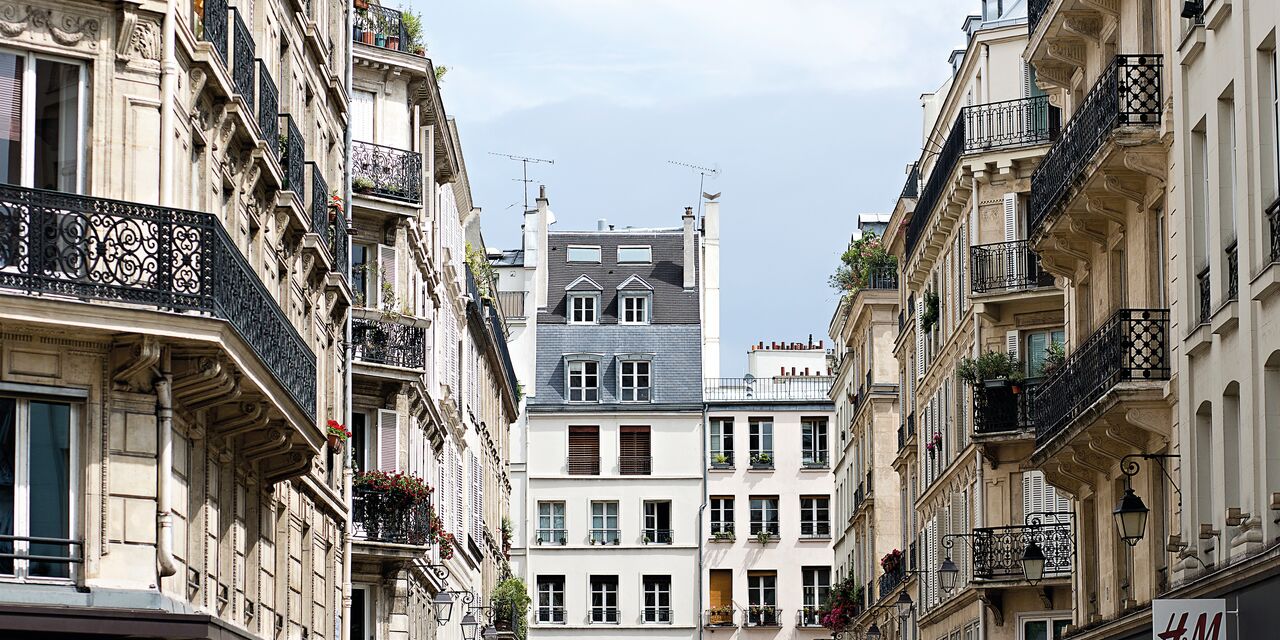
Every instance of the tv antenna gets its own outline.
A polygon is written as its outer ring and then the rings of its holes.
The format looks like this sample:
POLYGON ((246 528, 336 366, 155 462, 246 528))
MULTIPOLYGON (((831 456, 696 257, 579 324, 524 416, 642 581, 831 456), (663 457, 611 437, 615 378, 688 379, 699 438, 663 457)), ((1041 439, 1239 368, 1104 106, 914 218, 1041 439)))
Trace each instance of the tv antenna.
POLYGON ((528 186, 533 181, 529 179, 527 170, 529 163, 539 163, 554 164, 554 160, 493 152, 488 152, 492 155, 520 162, 522 163, 522 178, 513 180, 518 181, 522 183, 522 187, 524 208, 521 213, 529 211, 528 202, 528 186))
POLYGON ((706 177, 710 175, 713 179, 719 176, 720 172, 718 168, 711 168, 672 160, 668 160, 668 164, 684 167, 698 172, 700 176, 699 189, 699 195, 697 199, 698 215, 700 219, 701 214, 701 210, 703 190, 706 177))

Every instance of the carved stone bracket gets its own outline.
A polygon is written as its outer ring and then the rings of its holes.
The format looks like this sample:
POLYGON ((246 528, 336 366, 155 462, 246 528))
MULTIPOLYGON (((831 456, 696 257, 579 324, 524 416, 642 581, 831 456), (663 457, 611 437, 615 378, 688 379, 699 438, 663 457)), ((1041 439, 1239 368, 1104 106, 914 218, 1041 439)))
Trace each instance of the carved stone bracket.
POLYGON ((260 400, 239 402, 236 407, 224 407, 219 409, 217 419, 213 424, 214 430, 220 435, 227 438, 265 429, 268 424, 270 416, 268 403, 260 400))
POLYGON ((181 359, 177 362, 173 386, 174 401, 186 410, 191 412, 233 401, 240 397, 241 391, 239 377, 233 366, 216 356, 206 355, 193 358, 181 359))
POLYGON ((246 445, 241 454, 249 461, 256 461, 263 457, 283 453, 289 448, 288 443, 289 430, 282 425, 278 424, 272 426, 263 433, 261 438, 252 444, 246 445))
POLYGON ((1002 627, 1004 623, 1004 616, 1002 608, 1002 594, 996 590, 988 589, 981 589, 977 591, 977 596, 991 616, 995 626, 1002 627))
POLYGON ((117 390, 144 393, 150 392, 162 351, 159 339, 155 335, 135 334, 120 339, 112 345, 112 361, 117 363, 112 375, 112 380, 117 390))

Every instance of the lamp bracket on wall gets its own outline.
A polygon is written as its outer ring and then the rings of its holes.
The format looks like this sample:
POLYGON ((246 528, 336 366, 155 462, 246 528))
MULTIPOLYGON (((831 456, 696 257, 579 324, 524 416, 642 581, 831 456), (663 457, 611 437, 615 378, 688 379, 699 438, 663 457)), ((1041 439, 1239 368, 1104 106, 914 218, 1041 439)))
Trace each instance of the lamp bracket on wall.
POLYGON ((1147 454, 1130 454, 1123 457, 1120 462, 1120 469, 1126 477, 1126 487, 1131 488, 1131 478, 1139 473, 1140 467, 1138 460, 1154 460, 1160 468, 1165 477, 1173 487, 1178 496, 1178 506, 1181 510, 1182 502, 1182 493, 1179 487, 1167 470, 1164 461, 1168 459, 1179 459, 1181 455, 1173 454, 1147 454))

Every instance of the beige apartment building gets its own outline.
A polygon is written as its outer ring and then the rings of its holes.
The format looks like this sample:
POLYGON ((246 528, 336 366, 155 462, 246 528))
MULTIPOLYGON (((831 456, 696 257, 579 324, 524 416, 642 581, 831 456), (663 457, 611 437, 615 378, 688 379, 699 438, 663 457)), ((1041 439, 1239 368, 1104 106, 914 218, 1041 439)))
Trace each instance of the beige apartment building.
POLYGON ((345 327, 350 301, 343 206, 344 130, 348 123, 346 9, 338 3, 177 3, 25 2, 4 9, 0 93, 4 109, 0 240, 0 634, 94 637, 338 638, 349 554, 343 543, 348 517, 342 457, 326 445, 326 420, 346 420, 345 327))

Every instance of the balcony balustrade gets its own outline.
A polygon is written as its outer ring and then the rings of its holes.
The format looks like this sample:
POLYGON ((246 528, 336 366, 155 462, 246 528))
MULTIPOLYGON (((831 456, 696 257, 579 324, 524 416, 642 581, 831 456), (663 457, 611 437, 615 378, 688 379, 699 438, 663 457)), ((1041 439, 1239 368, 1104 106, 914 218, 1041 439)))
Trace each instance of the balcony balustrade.
POLYGON ((228 52, 228 21, 230 10, 227 0, 204 0, 199 30, 200 39, 210 42, 224 65, 229 61, 228 52))
POLYGON ((589 609, 590 622, 594 623, 617 624, 620 619, 620 611, 618 607, 593 607, 589 609))
POLYGON ((1270 233, 1270 249, 1269 256, 1270 262, 1276 263, 1280 261, 1280 197, 1268 207, 1266 212, 1270 233))
POLYGON ((1045 15, 1049 6, 1052 4, 1053 0, 1028 0, 1028 20, 1029 32, 1034 34, 1038 26, 1045 15))
POLYGON ((290 114, 283 114, 279 117, 285 121, 281 160, 284 176, 284 189, 295 192, 300 198, 304 195, 305 165, 305 145, 303 137, 294 120, 290 114))
POLYGON ((598 455, 575 454, 569 454, 567 461, 567 469, 569 475, 600 475, 600 459, 598 455))
POLYGON ((566 609, 562 606, 541 606, 535 608, 536 622, 543 624, 566 624, 566 609))
POLYGON ((1047 143, 1057 138, 1060 127, 1060 110, 1049 103, 1047 96, 1036 96, 965 107, 962 111, 966 154, 991 150, 1047 143))
POLYGON ((1169 311, 1165 309, 1120 309, 1073 352, 1035 392, 1033 415, 1037 436, 1037 445, 1041 446, 1063 431, 1089 407, 1122 382, 1168 380, 1170 375, 1169 336, 1169 311))
POLYGON ((409 46, 406 28, 400 11, 370 3, 366 8, 356 10, 353 15, 353 41, 364 44, 403 52, 407 52, 409 46))
POLYGON ((827 451, 818 451, 816 452, 804 452, 802 459, 802 467, 806 469, 824 469, 829 468, 829 457, 827 451))
POLYGON ((614 528, 594 528, 590 530, 588 540, 590 544, 597 545, 618 545, 621 541, 621 533, 620 529, 614 528))
POLYGON ((712 521, 710 528, 710 535, 713 540, 718 541, 731 541, 736 538, 734 522, 730 522, 712 521))
POLYGON ((1212 290, 1210 278, 1211 276, 1211 270, 1208 265, 1198 272, 1196 279, 1197 285, 1197 299, 1198 321, 1202 324, 1208 323, 1211 315, 1211 296, 1212 290))
POLYGON ((20 536, 0 534, 0 565, 7 575, 24 575, 36 578, 73 579, 80 578, 76 566, 84 564, 83 542, 73 539, 42 536, 20 536))
POLYGON ((1116 128, 1134 126, 1159 126, 1161 118, 1161 87, 1162 57, 1158 55, 1118 55, 1101 75, 1032 175, 1029 220, 1033 237, 1039 233, 1052 213, 1063 207, 1070 191, 1085 178, 1084 171, 1097 153, 1112 137, 1116 128))
POLYGON ((310 419, 316 416, 316 358, 214 215, 80 195, 0 185, 0 288, 51 298, 103 301, 113 305, 136 305, 164 312, 201 314, 227 321, 255 353, 283 389, 310 419))
POLYGON ((311 231, 323 238, 328 238, 330 234, 329 229, 330 224, 329 213, 330 196, 327 184, 319 167, 315 162, 306 162, 311 168, 311 197, 309 210, 311 221, 311 231))
POLYGON ((545 544, 558 544, 563 545, 567 543, 567 530, 562 528, 540 529, 536 530, 535 543, 540 545, 545 544))
POLYGON ((883 600, 904 581, 907 575, 905 567, 900 564, 895 570, 883 573, 878 580, 879 600, 883 600))
POLYGON ((893 290, 898 288, 898 276, 896 267, 879 267, 871 270, 868 274, 865 282, 859 284, 858 289, 885 290, 893 290))
POLYGON ((1022 579, 1024 575, 1021 560, 1024 550, 1028 544, 1035 542, 1045 555, 1044 577, 1069 577, 1072 570, 1075 547, 1073 527, 1070 521, 1070 512, 1059 514, 1044 514, 1033 516, 1033 520, 1042 520, 1042 522, 1023 525, 996 527, 982 527, 973 529, 973 574, 976 579, 987 580, 1022 579))
POLYGON ((1227 300, 1238 300, 1238 273, 1239 269, 1238 258, 1238 245, 1237 241, 1233 241, 1226 249, 1227 283, 1227 300))
POLYGON ((619 455, 619 469, 621 475, 651 475, 652 460, 651 456, 625 455, 619 455))
POLYGON ((805 606, 797 611, 796 622, 796 627, 805 628, 818 628, 822 627, 821 612, 821 608, 814 606, 805 606))
POLYGON ((918 197, 919 193, 919 163, 913 163, 901 193, 900 197, 904 199, 913 199, 918 197))
POLYGON ((279 97, 277 88, 263 60, 257 58, 258 90, 258 106, 257 115, 259 127, 262 137, 273 157, 279 158, 281 151, 280 147, 279 118, 279 97))
POLYGON ((412 369, 425 369, 426 338, 426 331, 424 327, 408 325, 396 322, 361 318, 352 318, 352 340, 353 358, 360 362, 400 367, 412 369))
POLYGON ((358 193, 373 195, 413 203, 421 203, 422 158, 420 153, 367 142, 353 141, 352 146, 353 190, 358 193))
POLYGON ((772 605, 749 605, 744 612, 743 627, 781 627, 782 609, 772 605))
POLYGON ((1053 276, 1041 269, 1039 257, 1031 248, 1029 242, 1024 240, 971 246, 971 276, 972 292, 976 294, 1005 291, 1017 291, 1040 287, 1049 287, 1054 285, 1053 276))
POLYGON ((704 381, 704 399, 709 402, 742 401, 821 401, 828 400, 829 391, 834 378, 827 376, 809 376, 758 378, 748 376, 740 378, 709 378, 704 381))
POLYGON ((717 607, 705 610, 703 614, 703 623, 705 627, 731 627, 735 626, 735 611, 731 605, 727 605, 722 607, 717 607))
POLYGON ((236 92, 242 97, 247 108, 252 114, 255 106, 255 87, 254 83, 255 69, 255 56, 256 46, 253 40, 251 31, 243 19, 239 9, 232 7, 233 51, 233 56, 231 73, 236 92))
POLYGON ((825 539, 831 537, 831 528, 829 523, 824 521, 815 522, 809 521, 802 521, 801 526, 800 539, 825 539))
POLYGON ((672 623, 672 609, 669 607, 644 607, 642 610, 642 620, 646 623, 672 623))
POLYGON ((356 529, 357 537, 370 541, 426 546, 429 541, 431 504, 425 502, 414 504, 405 504, 402 499, 394 497, 388 492, 361 487, 352 488, 352 514, 356 529))
POLYGON ((914 251, 923 233, 935 207, 941 199, 951 182, 953 174, 959 162, 965 146, 964 131, 964 118, 959 118, 952 127, 933 164, 928 179, 925 183, 909 221, 905 238, 905 252, 908 260, 914 255, 914 251))
POLYGON ((513 393, 518 393, 519 383, 514 368, 513 360, 509 350, 507 338, 497 311, 492 307, 490 302, 486 301, 485 305, 490 307, 487 315, 494 340, 498 350, 503 366, 504 374, 513 393))
POLYGON ((973 389, 974 431, 978 435, 1002 433, 1034 428, 1034 412, 1036 392, 1042 380, 1037 378, 1020 381, 1018 393, 1014 393, 1013 385, 1002 384, 990 386, 981 385, 973 389))
POLYGON ((672 529, 646 529, 643 533, 643 539, 645 544, 662 544, 669 545, 673 543, 674 535, 672 529))
POLYGON ((349 269, 350 252, 349 247, 350 240, 347 220, 342 210, 337 208, 332 208, 330 213, 332 220, 328 238, 328 247, 333 263, 333 271, 345 277, 350 278, 349 269))

